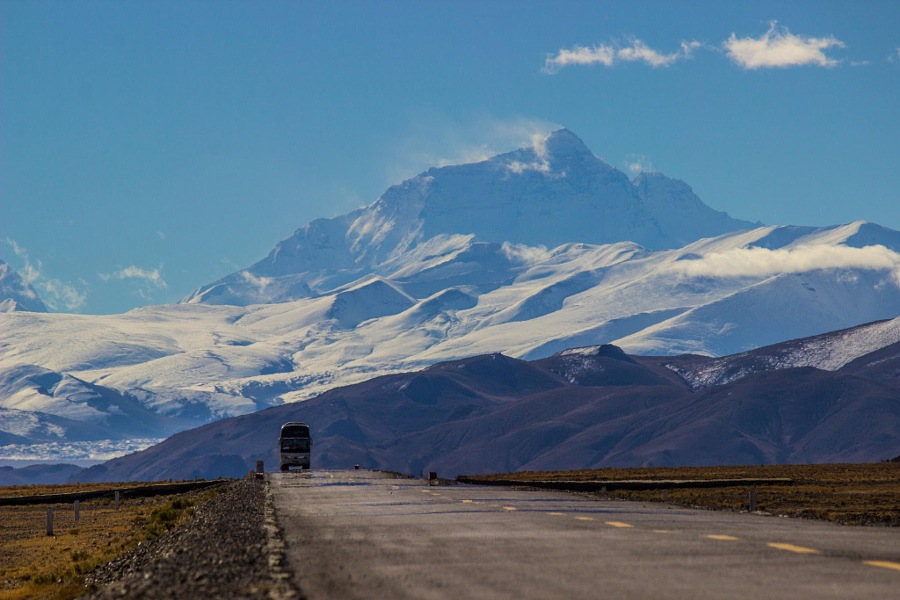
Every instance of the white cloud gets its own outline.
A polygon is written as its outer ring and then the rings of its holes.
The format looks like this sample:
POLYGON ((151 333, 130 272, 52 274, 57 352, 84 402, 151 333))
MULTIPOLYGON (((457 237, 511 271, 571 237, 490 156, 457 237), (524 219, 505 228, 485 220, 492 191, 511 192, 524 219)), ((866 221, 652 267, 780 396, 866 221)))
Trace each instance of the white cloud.
POLYGON ((796 273, 824 269, 844 269, 889 270, 900 287, 900 254, 880 245, 858 248, 839 245, 811 245, 780 249, 752 248, 735 249, 720 253, 710 254, 695 260, 684 260, 671 264, 674 271, 696 276, 769 276, 781 273, 796 273))
POLYGON ((520 161, 513 161, 505 165, 505 168, 516 174, 521 174, 528 170, 548 174, 552 171, 549 162, 545 160, 540 161, 535 161, 527 163, 524 163, 520 161))
POLYGON ((17 270, 22 278, 30 284, 38 293, 45 305, 52 310, 59 310, 63 308, 69 311, 75 311, 83 307, 86 301, 86 293, 78 290, 75 286, 70 283, 43 275, 43 263, 38 259, 32 261, 26 248, 22 247, 10 238, 6 238, 6 242, 12 247, 14 253, 24 264, 17 270))
POLYGON ((167 284, 162 276, 159 268, 150 270, 146 270, 136 266, 132 265, 108 274, 99 274, 100 278, 106 281, 112 280, 137 279, 142 280, 156 288, 167 288, 167 284))
POLYGON ((551 253, 545 246, 529 246, 522 244, 504 242, 501 247, 503 254, 511 261, 519 263, 539 263, 548 259, 551 253))
POLYGON ((845 44, 832 36, 818 38, 791 34, 786 27, 779 27, 776 21, 771 21, 769 30, 759 38, 746 37, 738 39, 734 33, 722 44, 729 58, 744 69, 752 70, 762 68, 785 68, 795 66, 811 65, 825 67, 832 67, 837 65, 840 61, 827 57, 823 51, 833 47, 844 48, 845 44))
POLYGON ((156 234, 161 240, 167 240, 167 234, 162 231, 157 231, 156 234))
POLYGON ((693 50, 701 46, 700 42, 694 41, 689 42, 683 41, 679 51, 668 54, 664 54, 651 48, 639 39, 633 39, 630 45, 624 46, 613 44, 602 44, 589 47, 575 46, 571 49, 560 49, 556 55, 548 55, 541 71, 547 74, 554 74, 564 67, 574 65, 595 65, 599 64, 608 67, 612 67, 619 62, 634 62, 643 61, 654 68, 667 67, 679 60, 691 59, 693 50))
POLYGON ((887 59, 890 62, 900 61, 900 47, 896 48, 894 53, 890 54, 887 59))
POLYGON ((642 154, 629 154, 625 160, 625 167, 634 175, 641 172, 650 172, 653 170, 652 163, 647 157, 642 154))
POLYGON ((258 287, 260 293, 264 293, 266 289, 272 282, 272 278, 261 276, 256 276, 248 270, 242 270, 239 274, 246 282, 258 287))

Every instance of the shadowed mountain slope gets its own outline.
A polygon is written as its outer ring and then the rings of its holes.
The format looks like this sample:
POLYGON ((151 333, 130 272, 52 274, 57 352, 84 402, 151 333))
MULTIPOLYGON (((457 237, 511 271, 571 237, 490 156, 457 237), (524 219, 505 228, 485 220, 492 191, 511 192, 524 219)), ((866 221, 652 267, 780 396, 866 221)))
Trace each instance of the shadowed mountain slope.
MULTIPOLYGON (((895 376, 900 370, 900 353, 896 345, 880 348, 831 371, 792 364, 809 359, 809 349, 825 342, 860 345, 861 330, 855 328, 805 340, 797 340, 759 350, 754 357, 668 357, 631 357, 614 346, 578 348, 530 363, 496 354, 437 364, 418 372, 389 375, 330 391, 313 399, 220 421, 173 436, 155 447, 90 468, 78 476, 84 481, 240 476, 258 459, 277 469, 276 441, 280 425, 290 420, 310 423, 314 439, 312 468, 361 466, 411 473, 434 470, 445 476, 473 473, 604 467, 841 462, 872 462, 900 454, 900 396, 895 376), (708 377, 700 387, 690 374, 704 370, 726 373, 718 384, 708 377), (731 359, 735 370, 748 363, 742 377, 718 363, 731 359), (779 362, 763 360, 767 357, 781 357, 779 362)), ((889 323, 873 323, 868 333, 889 323)))

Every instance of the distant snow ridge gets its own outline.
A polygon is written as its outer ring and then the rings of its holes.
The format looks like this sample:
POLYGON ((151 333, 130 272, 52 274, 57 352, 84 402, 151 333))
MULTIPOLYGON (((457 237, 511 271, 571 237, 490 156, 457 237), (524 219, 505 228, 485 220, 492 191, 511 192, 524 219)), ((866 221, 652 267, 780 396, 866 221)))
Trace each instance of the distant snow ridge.
POLYGON ((47 312, 46 307, 38 295, 28 282, 23 278, 7 263, 0 259, 0 312, 22 311, 39 312, 47 312))
POLYGON ((836 371, 860 357, 900 342, 900 317, 895 319, 866 324, 844 330, 787 342, 771 347, 754 350, 704 362, 700 367, 685 366, 672 362, 665 365, 683 377, 694 390, 730 383, 757 372, 802 367, 812 367, 829 371, 836 371))

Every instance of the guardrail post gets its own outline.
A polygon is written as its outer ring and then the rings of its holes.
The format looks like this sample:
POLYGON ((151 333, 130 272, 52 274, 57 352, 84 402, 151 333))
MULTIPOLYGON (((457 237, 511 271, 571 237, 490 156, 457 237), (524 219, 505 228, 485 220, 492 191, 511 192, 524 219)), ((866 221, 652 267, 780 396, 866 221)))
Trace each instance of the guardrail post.
POLYGON ((749 493, 749 508, 750 512, 754 512, 757 510, 756 493, 756 489, 751 489, 749 493))
POLYGON ((115 491, 114 498, 115 498, 114 503, 115 501, 115 510, 119 510, 120 502, 120 493, 119 491, 115 491))
POLYGON ((48 505, 47 510, 47 516, 46 531, 48 536, 54 536, 53 529, 53 507, 48 505))
POLYGON ((77 499, 74 502, 74 520, 76 524, 79 522, 80 518, 80 503, 77 499))

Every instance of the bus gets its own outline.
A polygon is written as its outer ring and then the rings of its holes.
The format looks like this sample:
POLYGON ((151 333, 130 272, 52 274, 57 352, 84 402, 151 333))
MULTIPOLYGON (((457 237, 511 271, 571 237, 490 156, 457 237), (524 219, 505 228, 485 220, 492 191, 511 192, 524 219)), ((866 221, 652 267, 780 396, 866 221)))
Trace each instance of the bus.
POLYGON ((310 437, 309 425, 299 422, 289 422, 282 425, 279 441, 280 465, 280 471, 288 471, 293 466, 310 469, 310 451, 313 441, 310 437))

